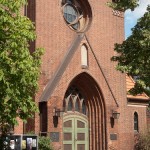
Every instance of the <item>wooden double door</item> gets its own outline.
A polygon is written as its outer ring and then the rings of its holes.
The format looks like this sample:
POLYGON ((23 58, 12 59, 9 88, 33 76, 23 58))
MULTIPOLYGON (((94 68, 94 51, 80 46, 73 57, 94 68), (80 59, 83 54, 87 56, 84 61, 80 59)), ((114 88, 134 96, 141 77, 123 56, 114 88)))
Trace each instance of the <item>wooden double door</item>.
POLYGON ((63 117, 63 149, 66 150, 89 150, 89 134, 88 123, 88 119, 86 117, 79 115, 67 115, 63 117))

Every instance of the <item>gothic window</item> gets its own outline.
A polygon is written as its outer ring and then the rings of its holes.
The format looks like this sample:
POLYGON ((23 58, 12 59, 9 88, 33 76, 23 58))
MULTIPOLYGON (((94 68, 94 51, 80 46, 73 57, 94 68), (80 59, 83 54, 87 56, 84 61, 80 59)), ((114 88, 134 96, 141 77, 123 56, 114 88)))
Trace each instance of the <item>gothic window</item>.
POLYGON ((72 110, 73 105, 72 104, 72 100, 70 98, 68 102, 68 106, 67 110, 70 111, 72 110))
POLYGON ((75 103, 75 111, 78 111, 79 113, 80 109, 79 104, 80 106, 78 98, 75 103))
POLYGON ((66 111, 74 111, 79 112, 85 115, 87 115, 87 112, 85 100, 83 96, 80 92, 76 87, 70 87, 69 90, 67 90, 64 101, 64 106, 66 111))
POLYGON ((86 108, 85 101, 83 99, 82 106, 82 113, 85 114, 86 114, 86 108))
POLYGON ((82 68, 86 68, 88 65, 88 52, 87 48, 85 44, 84 43, 81 47, 81 64, 82 68))
POLYGON ((138 131, 139 130, 138 127, 138 115, 136 111, 134 114, 134 131, 138 131))

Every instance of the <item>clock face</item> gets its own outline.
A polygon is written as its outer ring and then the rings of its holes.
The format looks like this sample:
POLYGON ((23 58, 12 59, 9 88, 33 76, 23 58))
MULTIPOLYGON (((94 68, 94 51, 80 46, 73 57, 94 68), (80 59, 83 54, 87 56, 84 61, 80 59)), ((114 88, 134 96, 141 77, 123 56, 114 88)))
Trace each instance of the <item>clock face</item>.
POLYGON ((85 1, 85 5, 83 1, 82 4, 79 0, 78 1, 76 0, 63 0, 62 3, 63 16, 65 21, 70 28, 77 32, 84 32, 88 25, 89 21, 89 11, 90 13, 92 12, 88 10, 90 6, 88 8, 87 5, 86 0, 83 0, 85 1))

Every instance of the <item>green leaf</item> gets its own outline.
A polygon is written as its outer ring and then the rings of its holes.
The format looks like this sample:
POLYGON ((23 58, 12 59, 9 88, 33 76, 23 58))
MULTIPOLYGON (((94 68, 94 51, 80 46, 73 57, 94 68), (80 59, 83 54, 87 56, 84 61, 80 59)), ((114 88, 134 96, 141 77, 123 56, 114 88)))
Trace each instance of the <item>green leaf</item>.
POLYGON ((11 126, 17 125, 17 117, 21 118, 25 122, 29 117, 33 117, 34 113, 38 112, 38 108, 33 98, 38 88, 38 81, 40 73, 39 69, 41 62, 41 57, 43 53, 42 49, 35 49, 31 55, 29 48, 29 42, 36 40, 35 27, 31 20, 25 16, 21 15, 20 11, 24 5, 28 0, 1 0, 0 5, 0 85, 1 83, 0 90, 0 124, 3 129, 8 128, 8 124, 13 125, 11 126))
POLYGON ((115 44, 115 51, 118 52, 118 55, 111 58, 112 61, 117 61, 118 63, 117 67, 116 68, 122 72, 124 72, 132 76, 138 76, 138 80, 136 80, 136 83, 133 89, 132 89, 129 91, 133 94, 143 93, 142 92, 150 93, 150 88, 149 90, 150 84, 150 6, 147 7, 147 12, 145 13, 143 17, 140 18, 134 28, 132 28, 132 35, 127 38, 122 44, 115 44))

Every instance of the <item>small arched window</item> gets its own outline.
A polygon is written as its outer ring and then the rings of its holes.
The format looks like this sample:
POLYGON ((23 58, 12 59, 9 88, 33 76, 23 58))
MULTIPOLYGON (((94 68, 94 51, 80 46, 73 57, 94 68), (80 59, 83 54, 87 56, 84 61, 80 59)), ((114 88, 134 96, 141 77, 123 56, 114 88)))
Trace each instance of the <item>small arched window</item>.
POLYGON ((138 131, 139 130, 138 123, 138 115, 136 111, 134 114, 134 131, 138 131))
POLYGON ((73 106, 72 101, 73 100, 69 99, 68 104, 68 109, 66 110, 71 111, 73 106))
POLYGON ((88 67, 88 50, 86 45, 84 43, 81 47, 81 64, 82 68, 84 68, 88 67))
POLYGON ((77 99, 75 103, 75 111, 78 111, 79 113, 80 109, 79 104, 79 100, 77 99))
POLYGON ((83 99, 82 106, 82 113, 86 115, 86 106, 84 101, 83 99))

